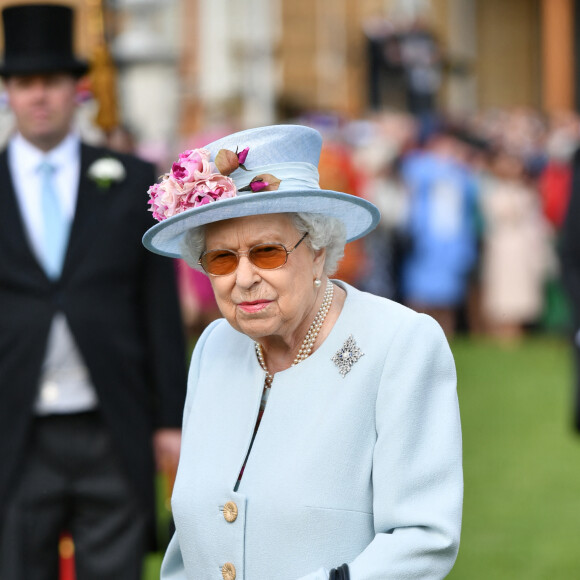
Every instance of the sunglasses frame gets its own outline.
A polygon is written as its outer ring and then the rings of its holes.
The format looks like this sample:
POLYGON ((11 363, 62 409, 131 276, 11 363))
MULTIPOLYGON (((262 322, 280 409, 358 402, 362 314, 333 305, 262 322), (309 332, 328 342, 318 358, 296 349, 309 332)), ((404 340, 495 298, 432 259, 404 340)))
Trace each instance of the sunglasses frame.
POLYGON ((291 249, 287 249, 282 243, 267 242, 254 245, 246 251, 242 252, 237 252, 233 250, 218 248, 211 250, 202 252, 198 260, 198 263, 205 272, 210 276, 219 277, 226 276, 234 273, 237 269, 239 265, 240 256, 247 256, 251 264, 255 267, 262 270, 275 270, 281 268, 287 263, 288 257, 302 242, 308 235, 307 231, 291 249), (262 268, 258 266, 251 260, 250 255, 253 250, 261 246, 277 246, 282 247, 286 254, 284 262, 278 266, 271 268, 262 268), (215 274, 206 270, 202 262, 205 255, 214 252, 221 252, 229 252, 236 257, 237 261, 236 266, 232 271, 225 274, 215 274))

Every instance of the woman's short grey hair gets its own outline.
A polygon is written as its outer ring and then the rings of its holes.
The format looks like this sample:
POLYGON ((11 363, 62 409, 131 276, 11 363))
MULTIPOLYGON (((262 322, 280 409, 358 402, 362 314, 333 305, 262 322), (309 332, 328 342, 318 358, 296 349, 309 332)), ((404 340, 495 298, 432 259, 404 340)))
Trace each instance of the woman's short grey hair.
MULTIPOLYGON (((326 275, 330 276, 336 271, 339 261, 343 257, 346 240, 346 229, 344 223, 337 218, 313 213, 288 213, 300 235, 308 232, 308 237, 302 242, 307 244, 314 250, 326 249, 325 261, 323 270, 326 275)), ((205 250, 205 230, 203 226, 186 232, 181 242, 181 255, 190 267, 203 271, 198 262, 200 256, 205 250)))

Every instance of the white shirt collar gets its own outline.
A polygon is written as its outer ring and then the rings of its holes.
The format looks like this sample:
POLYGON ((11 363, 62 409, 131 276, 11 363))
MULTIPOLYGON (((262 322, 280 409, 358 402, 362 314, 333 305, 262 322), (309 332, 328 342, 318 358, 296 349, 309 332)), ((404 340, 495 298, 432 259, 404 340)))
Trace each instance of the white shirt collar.
POLYGON ((11 138, 8 149, 8 163, 16 196, 20 210, 30 242, 38 255, 42 255, 43 249, 43 240, 44 220, 41 208, 41 176, 37 169, 41 162, 48 161, 54 164, 56 169, 55 176, 56 190, 65 216, 72 221, 75 212, 80 176, 80 137, 72 132, 58 146, 47 152, 42 151, 34 146, 18 133, 11 138))
POLYGON ((73 160, 77 160, 80 154, 80 138, 78 134, 74 133, 70 133, 54 148, 47 152, 40 150, 24 138, 20 133, 16 133, 11 140, 10 145, 12 153, 20 166, 26 169, 26 171, 35 171, 42 161, 48 161, 56 167, 57 171, 68 164, 73 160))

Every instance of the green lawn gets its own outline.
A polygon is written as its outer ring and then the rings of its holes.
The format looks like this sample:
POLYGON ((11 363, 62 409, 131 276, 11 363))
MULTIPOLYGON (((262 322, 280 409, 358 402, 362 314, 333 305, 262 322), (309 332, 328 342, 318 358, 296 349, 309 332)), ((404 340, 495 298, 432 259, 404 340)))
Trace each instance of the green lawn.
POLYGON ((570 429, 572 365, 567 343, 560 339, 532 337, 517 347, 503 348, 490 342, 461 339, 452 344, 458 371, 458 386, 463 425, 465 490, 462 542, 457 562, 449 578, 455 580, 503 579, 554 580, 580 578, 580 438, 570 429))
MULTIPOLYGON (((505 348, 488 341, 472 339, 456 339, 452 345, 458 369, 458 386, 463 428, 464 446, 465 496, 462 541, 457 564, 448 578, 455 580, 564 580, 580 578, 580 441, 570 428, 570 410, 572 373, 569 349, 565 340, 549 337, 529 337, 520 346, 505 348)), ((160 557, 152 554, 145 580, 158 580, 160 557)))

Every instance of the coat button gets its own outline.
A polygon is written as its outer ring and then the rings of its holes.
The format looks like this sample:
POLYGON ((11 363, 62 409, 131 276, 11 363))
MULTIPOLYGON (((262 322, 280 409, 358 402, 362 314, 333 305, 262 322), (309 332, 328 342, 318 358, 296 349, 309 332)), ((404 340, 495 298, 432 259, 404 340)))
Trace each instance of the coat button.
POLYGON ((225 520, 230 523, 234 522, 237 518, 238 514, 238 509, 236 504, 232 501, 228 501, 224 506, 223 513, 225 520))
POLYGON ((233 564, 229 562, 222 567, 222 575, 224 580, 235 580, 236 576, 236 570, 233 564))

